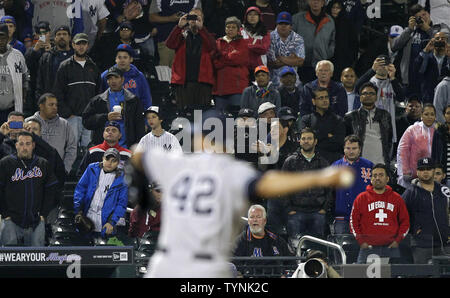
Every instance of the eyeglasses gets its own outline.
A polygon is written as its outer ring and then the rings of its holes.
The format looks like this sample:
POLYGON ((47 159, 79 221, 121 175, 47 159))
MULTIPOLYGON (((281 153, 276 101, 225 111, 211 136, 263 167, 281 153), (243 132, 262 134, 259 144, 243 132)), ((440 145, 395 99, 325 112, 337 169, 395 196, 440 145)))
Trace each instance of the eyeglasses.
POLYGON ((364 92, 360 94, 362 95, 360 96, 370 96, 368 95, 373 96, 377 94, 374 92, 364 92))

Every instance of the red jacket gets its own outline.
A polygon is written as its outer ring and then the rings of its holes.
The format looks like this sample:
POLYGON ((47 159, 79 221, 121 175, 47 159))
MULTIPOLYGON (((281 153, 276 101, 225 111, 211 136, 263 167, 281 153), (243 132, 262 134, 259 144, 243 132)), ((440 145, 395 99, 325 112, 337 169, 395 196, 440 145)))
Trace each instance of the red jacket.
POLYGON ((388 245, 395 241, 398 243, 405 238, 409 230, 409 216, 405 202, 399 194, 393 191, 391 187, 386 186, 386 191, 382 194, 375 193, 372 185, 368 185, 365 192, 359 194, 353 204, 350 220, 350 228, 351 232, 355 237, 359 244, 366 243, 370 245, 388 245))
POLYGON ((268 51, 271 43, 270 32, 268 29, 264 36, 255 34, 252 34, 245 29, 248 24, 247 16, 250 11, 256 11, 259 16, 259 23, 263 23, 262 18, 261 10, 257 7, 253 6, 248 8, 244 16, 243 21, 243 27, 241 27, 240 32, 244 39, 248 41, 249 57, 249 71, 253 72, 256 67, 262 65, 267 65, 267 59, 266 54, 268 51))
POLYGON ((155 231, 160 231, 161 215, 161 209, 159 208, 155 211, 146 212, 142 210, 138 205, 133 210, 130 215, 130 224, 128 233, 129 237, 143 237, 144 233, 150 230, 155 231))
MULTIPOLYGON (((186 45, 184 31, 178 26, 176 25, 168 37, 165 43, 168 48, 175 50, 175 55, 172 67, 172 74, 171 83, 173 84, 184 85, 186 77, 186 45)), ((214 38, 210 34, 204 26, 198 33, 202 39, 202 49, 198 82, 214 85, 215 81, 214 76, 212 58, 216 50, 216 46, 214 38)))
POLYGON ((219 38, 216 43, 217 47, 217 55, 214 60, 214 64, 216 73, 216 82, 213 89, 213 94, 221 96, 235 94, 242 94, 243 90, 249 85, 248 60, 248 46, 247 41, 242 38, 235 39, 228 43, 224 38, 219 38))

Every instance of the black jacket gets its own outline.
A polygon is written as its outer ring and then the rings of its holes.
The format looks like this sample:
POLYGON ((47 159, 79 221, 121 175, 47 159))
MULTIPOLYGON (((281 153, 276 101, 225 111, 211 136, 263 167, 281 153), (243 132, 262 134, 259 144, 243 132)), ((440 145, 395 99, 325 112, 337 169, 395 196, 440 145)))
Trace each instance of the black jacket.
MULTIPOLYGON (((289 203, 286 212, 295 211, 312 212, 316 212, 322 209, 325 209, 329 203, 328 201, 332 199, 332 194, 331 189, 325 188, 313 188, 305 191, 296 193, 290 196, 289 203)), ((317 152, 310 162, 308 162, 301 152, 297 151, 286 159, 282 169, 284 171, 295 172, 299 172, 322 169, 330 165, 318 152, 317 152)))
MULTIPOLYGON (((54 57, 59 54, 62 55, 63 52, 59 52, 54 48, 48 52, 44 52, 38 61, 38 69, 36 75, 35 97, 37 101, 41 95, 47 92, 52 92, 55 80, 56 74, 54 71, 54 57)), ((70 50, 67 57, 71 56, 74 50, 70 50)))
POLYGON ((444 125, 440 125, 437 130, 436 129, 433 136, 432 145, 432 153, 431 158, 432 156, 433 161, 443 166, 443 172, 446 173, 448 168, 447 163, 448 150, 447 145, 450 141, 450 135, 448 131, 448 125, 446 124, 444 125))
POLYGON ((450 191, 447 187, 435 182, 434 189, 432 193, 426 190, 419 185, 416 178, 402 195, 407 207, 410 219, 410 223, 411 245, 421 247, 438 247, 446 246, 449 234, 448 207, 448 200, 450 197, 450 191))
MULTIPOLYGON (((108 121, 108 114, 111 110, 108 97, 109 89, 104 92, 92 98, 82 113, 82 123, 85 128, 93 131, 92 138, 92 144, 99 144, 103 143, 103 134, 106 121, 108 121)), ((123 88, 125 100, 122 112, 122 117, 124 118, 125 124, 126 143, 129 149, 134 144, 138 143, 145 134, 145 123, 143 113, 143 108, 139 98, 129 91, 123 88)))
MULTIPOLYGON (((392 125, 391 118, 390 114, 386 110, 375 108, 375 112, 374 121, 379 122, 380 126, 382 146, 384 160, 386 165, 390 165, 390 154, 392 146, 392 142, 393 130, 392 125)), ((344 120, 346 128, 346 135, 355 134, 362 140, 362 143, 364 143, 366 128, 366 124, 368 112, 362 107, 360 108, 349 112, 345 115, 344 120)))
POLYGON ((279 94, 280 92, 281 103, 281 107, 287 106, 291 108, 294 112, 294 116, 298 116, 300 110, 301 90, 297 87, 296 87, 294 92, 290 93, 287 89, 287 88, 282 86, 278 88, 279 94))
POLYGON ((11 220, 17 225, 23 228, 36 227, 40 220, 39 216, 47 217, 48 214, 53 207, 54 197, 54 190, 58 182, 55 176, 51 170, 48 161, 35 155, 29 160, 21 160, 15 155, 9 155, 0 160, 0 189, 1 198, 0 202, 0 213, 3 218, 11 217, 11 220))
POLYGON ((312 128, 316 132, 318 141, 316 149, 330 164, 342 158, 343 154, 344 139, 346 135, 346 128, 342 118, 328 109, 323 116, 316 112, 306 115, 301 118, 300 129, 301 130, 307 127, 312 128), (329 138, 328 134, 332 134, 333 136, 329 138))
POLYGON ((60 116, 67 119, 70 115, 81 116, 90 99, 100 93, 101 87, 102 86, 101 73, 94 62, 87 56, 84 68, 77 62, 74 59, 74 55, 61 63, 57 72, 53 92, 58 99, 58 112, 60 116))
POLYGON ((295 256, 284 239, 269 231, 265 229, 265 236, 261 239, 255 238, 252 234, 248 225, 245 230, 240 234, 236 241, 236 246, 233 253, 234 256, 248 257, 252 256, 257 257, 290 256, 295 256))

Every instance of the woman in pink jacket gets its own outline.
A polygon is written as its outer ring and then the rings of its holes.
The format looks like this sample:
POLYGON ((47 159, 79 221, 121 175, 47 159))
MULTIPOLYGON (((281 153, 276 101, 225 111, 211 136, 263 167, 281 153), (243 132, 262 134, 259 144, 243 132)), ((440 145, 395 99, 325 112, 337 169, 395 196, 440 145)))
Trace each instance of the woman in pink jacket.
POLYGON ((262 20, 261 10, 257 7, 253 6, 248 8, 244 16, 242 29, 241 27, 240 32, 242 36, 248 43, 249 55, 249 67, 250 81, 254 81, 254 69, 258 66, 263 65, 267 66, 267 59, 266 54, 270 46, 271 41, 270 36, 270 32, 266 28, 262 20))
POLYGON ((421 118, 422 121, 416 123, 408 127, 401 138, 399 144, 397 151, 397 160, 398 184, 406 188, 410 185, 412 179, 417 177, 416 170, 417 166, 417 162, 420 158, 431 157, 432 142, 435 129, 436 112, 435 108, 432 104, 428 103, 424 105, 421 118))
POLYGON ((248 50, 247 43, 240 34, 241 21, 235 17, 228 17, 225 22, 225 29, 226 35, 216 40, 217 50, 217 54, 214 60, 214 66, 216 74, 215 84, 213 89, 213 93, 215 100, 216 109, 229 112, 234 110, 238 111, 241 103, 241 95, 244 89, 249 86, 248 71, 248 50))

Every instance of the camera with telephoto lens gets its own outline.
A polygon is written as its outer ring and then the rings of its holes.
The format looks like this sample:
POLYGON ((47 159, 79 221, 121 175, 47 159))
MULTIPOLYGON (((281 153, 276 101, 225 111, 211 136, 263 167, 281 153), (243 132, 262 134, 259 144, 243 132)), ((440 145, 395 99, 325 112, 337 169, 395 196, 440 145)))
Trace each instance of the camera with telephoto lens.
POLYGON ((423 22, 422 18, 420 17, 415 17, 416 23, 418 25, 422 24, 423 22))

